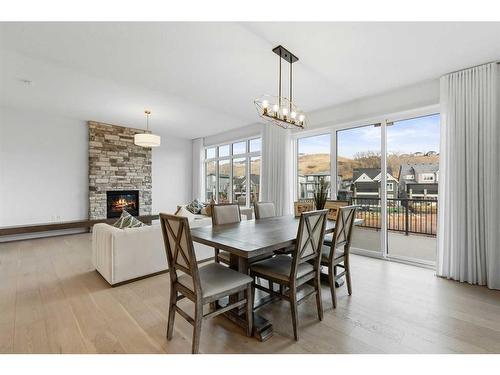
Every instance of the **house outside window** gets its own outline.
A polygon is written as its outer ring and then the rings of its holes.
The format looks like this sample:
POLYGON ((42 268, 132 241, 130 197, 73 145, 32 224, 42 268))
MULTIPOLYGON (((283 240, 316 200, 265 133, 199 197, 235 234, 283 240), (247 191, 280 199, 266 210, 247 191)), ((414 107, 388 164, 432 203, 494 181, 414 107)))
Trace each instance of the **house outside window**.
POLYGON ((205 178, 205 201, 211 201, 212 199, 218 203, 237 203, 241 206, 248 206, 254 202, 259 200, 260 192, 261 138, 251 138, 209 147, 205 148, 204 172, 205 178))
MULTIPOLYGON (((330 133, 318 135, 298 138, 297 143, 297 190, 299 199, 309 199, 314 197, 314 193, 321 180, 330 183, 331 166, 330 143, 330 133)), ((328 194, 331 193, 329 188, 328 194)))

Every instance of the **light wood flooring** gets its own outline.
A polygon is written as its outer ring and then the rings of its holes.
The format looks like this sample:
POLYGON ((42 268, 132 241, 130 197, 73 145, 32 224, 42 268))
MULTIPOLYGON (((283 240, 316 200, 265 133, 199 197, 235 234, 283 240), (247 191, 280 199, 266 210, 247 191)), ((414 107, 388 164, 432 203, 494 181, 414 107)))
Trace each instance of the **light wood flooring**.
MULTIPOLYGON (((500 292, 436 278, 431 270, 358 256, 352 256, 353 296, 347 296, 345 287, 339 289, 338 308, 333 311, 327 286, 323 285, 324 321, 318 322, 313 298, 299 306, 299 342, 293 340, 289 306, 285 301, 266 306, 260 312, 274 323, 274 336, 265 343, 246 337, 241 330, 221 316, 204 322, 200 351, 206 353, 482 353, 489 352, 500 353, 500 292)), ((167 342, 165 338, 169 277, 165 274, 112 288, 92 269, 90 234, 73 235, 0 244, 0 353, 189 353, 191 346, 192 327, 177 314, 173 341, 167 342)), ((189 302, 181 301, 182 306, 190 306, 189 302)))

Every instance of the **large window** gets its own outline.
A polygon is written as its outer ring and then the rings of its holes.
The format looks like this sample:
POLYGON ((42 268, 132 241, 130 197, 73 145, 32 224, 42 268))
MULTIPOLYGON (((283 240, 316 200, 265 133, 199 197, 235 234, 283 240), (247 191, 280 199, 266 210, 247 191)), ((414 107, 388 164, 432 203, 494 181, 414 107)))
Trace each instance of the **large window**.
POLYGON ((241 206, 248 206, 255 201, 259 201, 260 187, 261 138, 251 138, 253 139, 242 140, 217 146, 209 147, 205 149, 205 161, 204 165, 205 177, 205 198, 208 202, 213 199, 219 203, 237 203, 241 206))
POLYGON ((330 156, 330 141, 331 137, 329 133, 328 134, 299 138, 297 144, 298 162, 297 160, 298 172, 298 195, 299 199, 313 198, 314 192, 321 179, 330 182, 331 167, 330 156))

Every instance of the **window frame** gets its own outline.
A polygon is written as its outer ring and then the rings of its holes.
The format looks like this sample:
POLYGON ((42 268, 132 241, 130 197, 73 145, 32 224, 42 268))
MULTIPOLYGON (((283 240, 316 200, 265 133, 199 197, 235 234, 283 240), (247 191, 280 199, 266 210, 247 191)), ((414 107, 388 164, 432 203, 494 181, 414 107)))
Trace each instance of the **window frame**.
MULTIPOLYGON (((233 203, 234 193, 234 182, 233 161, 236 159, 245 159, 245 194, 246 192, 245 206, 240 206, 248 208, 250 207, 251 184, 251 161, 253 157, 260 157, 260 164, 259 175, 261 179, 262 167, 262 136, 253 136, 241 139, 237 139, 217 144, 204 146, 204 158, 202 163, 203 171, 203 179, 204 183, 203 188, 203 196, 205 201, 208 201, 207 194, 207 188, 206 184, 207 176, 207 166, 209 162, 215 162, 215 178, 216 182, 214 198, 215 202, 219 202, 219 176, 219 162, 226 160, 229 162, 229 182, 228 201, 233 203), (243 142, 246 143, 245 153, 239 154, 233 154, 233 144, 234 144, 243 142), (261 139, 261 150, 250 152, 250 141, 255 140, 256 139, 261 139), (227 156, 219 157, 219 147, 227 146, 229 144, 229 155, 227 156), (210 149, 215 147, 215 157, 211 158, 207 158, 207 149, 210 149)), ((260 182, 258 194, 260 198, 262 184, 260 182)))

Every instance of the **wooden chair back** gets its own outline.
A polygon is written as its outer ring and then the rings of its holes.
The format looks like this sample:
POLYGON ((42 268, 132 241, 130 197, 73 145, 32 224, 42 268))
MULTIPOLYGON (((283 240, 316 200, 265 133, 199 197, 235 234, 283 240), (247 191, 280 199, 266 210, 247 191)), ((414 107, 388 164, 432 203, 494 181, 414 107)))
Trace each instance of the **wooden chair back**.
POLYGON ((220 225, 224 224, 237 223, 241 221, 240 206, 237 204, 215 204, 211 206, 212 222, 213 225, 220 225))
POLYGON ((160 213, 160 221, 168 263, 171 282, 172 286, 178 281, 178 272, 180 271, 191 277, 191 285, 183 285, 188 289, 192 291, 196 296, 201 296, 201 287, 198 270, 188 219, 185 217, 172 215, 168 214, 160 213))
POLYGON ((297 235, 295 251, 292 253, 293 261, 291 276, 292 278, 296 278, 298 266, 302 263, 313 261, 316 269, 316 267, 319 267, 324 236, 326 225, 326 216, 329 210, 320 210, 316 211, 305 212, 300 216, 300 220, 297 235))
POLYGON ((335 230, 333 234, 330 255, 330 261, 336 258, 335 251, 343 246, 344 254, 348 253, 350 248, 352 233, 357 206, 352 205, 350 206, 341 207, 338 209, 335 230))
POLYGON ((255 219, 257 220, 276 216, 275 207, 274 203, 272 202, 255 202, 254 205, 254 209, 255 219))

